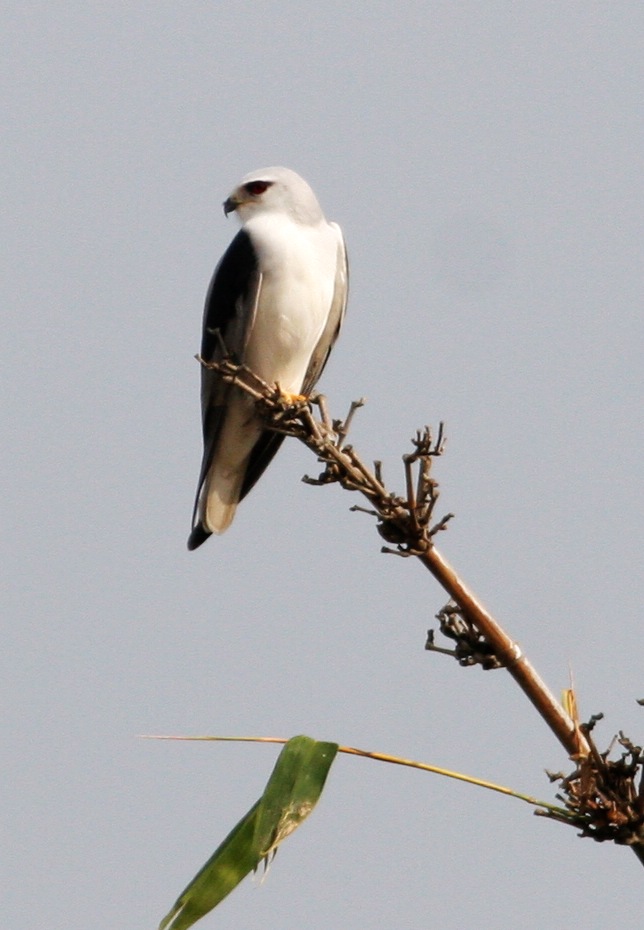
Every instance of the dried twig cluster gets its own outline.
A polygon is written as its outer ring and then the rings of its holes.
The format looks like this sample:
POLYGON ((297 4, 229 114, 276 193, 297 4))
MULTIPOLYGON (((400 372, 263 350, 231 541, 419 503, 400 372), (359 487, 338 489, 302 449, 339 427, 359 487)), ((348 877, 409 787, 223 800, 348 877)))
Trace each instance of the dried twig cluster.
POLYGON ((318 477, 304 476, 305 483, 317 485, 337 483, 347 490, 359 492, 369 500, 371 510, 354 505, 353 510, 367 513, 377 517, 379 534, 396 549, 383 547, 383 551, 406 557, 425 553, 431 546, 432 538, 445 527, 453 515, 448 513, 433 526, 431 521, 438 496, 438 484, 431 476, 432 459, 442 454, 444 443, 442 423, 435 441, 428 426, 412 439, 413 451, 403 457, 406 482, 406 496, 400 496, 388 491, 383 482, 381 462, 375 461, 372 468, 366 465, 346 440, 355 413, 364 403, 363 399, 352 402, 345 420, 331 419, 324 395, 318 394, 310 398, 295 398, 266 383, 248 368, 228 357, 210 364, 198 357, 203 366, 217 369, 226 380, 234 383, 255 398, 258 410, 267 427, 298 439, 313 451, 325 468, 318 477), (313 416, 311 404, 317 405, 320 413, 319 419, 313 416))
POLYGON ((541 815, 556 819, 580 829, 582 835, 600 842, 611 841, 621 845, 641 845, 644 841, 644 755, 642 747, 635 745, 621 733, 616 741, 624 749, 617 759, 609 759, 613 746, 600 753, 591 735, 594 726, 603 716, 598 713, 588 723, 579 725, 590 747, 590 753, 579 757, 574 771, 568 775, 548 773, 552 781, 558 782, 561 792, 557 797, 563 801, 571 816, 562 817, 551 811, 538 811, 541 815))
POLYGON ((495 654, 493 646, 489 643, 467 616, 460 606, 451 600, 436 614, 436 618, 439 622, 440 632, 447 638, 455 642, 454 649, 446 649, 435 644, 433 630, 429 629, 425 649, 453 656, 461 666, 468 666, 479 665, 485 670, 505 667, 495 654))

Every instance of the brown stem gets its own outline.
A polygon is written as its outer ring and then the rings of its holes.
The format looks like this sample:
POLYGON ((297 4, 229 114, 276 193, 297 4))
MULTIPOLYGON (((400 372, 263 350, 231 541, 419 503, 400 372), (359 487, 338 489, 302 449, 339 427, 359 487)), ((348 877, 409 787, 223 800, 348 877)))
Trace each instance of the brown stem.
POLYGON ((460 578, 456 572, 433 545, 426 552, 419 555, 419 559, 466 614, 469 620, 493 647, 496 655, 547 723, 570 756, 589 752, 588 744, 573 722, 557 701, 523 653, 518 644, 510 638, 460 578))
MULTIPOLYGON (((440 454, 443 442, 442 425, 437 443, 432 445, 429 429, 419 434, 414 442, 416 453, 404 457, 407 496, 404 500, 387 491, 383 483, 380 462, 374 463, 374 473, 365 465, 352 447, 344 445, 350 418, 363 401, 353 404, 345 421, 331 421, 324 398, 317 399, 322 419, 315 419, 309 405, 294 407, 284 400, 278 389, 263 382, 253 372, 229 359, 211 363, 199 359, 202 365, 218 370, 222 377, 258 399, 258 409, 268 427, 297 438, 310 448, 327 469, 316 483, 339 482, 345 489, 358 491, 368 499, 379 522, 378 529, 384 539, 396 545, 396 549, 384 548, 388 552, 417 557, 449 594, 469 623, 483 638, 500 664, 505 666, 570 756, 587 760, 593 747, 580 728, 554 697, 520 649, 483 606, 433 544, 433 535, 447 523, 447 516, 430 529, 432 511, 437 498, 437 485, 430 476, 431 457, 440 454), (417 487, 413 486, 411 467, 418 461, 419 475, 417 487)), ((629 843, 638 858, 644 866, 644 842, 629 843)))

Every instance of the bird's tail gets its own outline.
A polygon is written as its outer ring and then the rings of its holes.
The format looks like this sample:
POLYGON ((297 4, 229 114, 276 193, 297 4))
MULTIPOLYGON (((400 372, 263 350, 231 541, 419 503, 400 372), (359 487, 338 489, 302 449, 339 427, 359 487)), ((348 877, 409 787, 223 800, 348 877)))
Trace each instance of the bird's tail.
POLYGON ((190 535, 188 542, 188 547, 191 551, 199 546, 212 534, 223 534, 232 523, 240 497, 245 469, 237 469, 232 471, 219 470, 216 465, 211 470, 204 483, 198 506, 198 520, 190 535))
POLYGON ((211 534, 210 532, 206 530, 200 520, 193 528, 190 534, 187 545, 188 549, 191 551, 195 550, 207 540, 211 534))

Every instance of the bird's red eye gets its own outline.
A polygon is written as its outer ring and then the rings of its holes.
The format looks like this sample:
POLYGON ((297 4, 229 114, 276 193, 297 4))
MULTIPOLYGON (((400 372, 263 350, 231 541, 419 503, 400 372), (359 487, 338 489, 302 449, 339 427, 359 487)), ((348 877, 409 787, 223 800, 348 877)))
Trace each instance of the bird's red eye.
POLYGON ((251 181, 244 185, 245 190, 250 194, 254 196, 259 196, 265 192, 271 184, 271 182, 258 180, 256 181, 251 181))

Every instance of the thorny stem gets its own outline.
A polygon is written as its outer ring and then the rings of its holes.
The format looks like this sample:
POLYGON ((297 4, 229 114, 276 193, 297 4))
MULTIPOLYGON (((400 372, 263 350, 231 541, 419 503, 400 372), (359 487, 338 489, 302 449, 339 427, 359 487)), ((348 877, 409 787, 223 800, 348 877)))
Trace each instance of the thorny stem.
MULTIPOLYGON (((250 370, 228 358, 209 363, 197 356, 202 365, 216 369, 224 379, 237 385, 257 400, 257 408, 267 427, 298 439, 314 452, 325 469, 317 479, 305 478, 307 482, 315 484, 338 483, 346 489, 357 491, 367 498, 379 522, 378 529, 382 537, 397 548, 383 547, 383 551, 419 559, 456 603, 462 615, 483 638, 500 664, 505 667, 540 714, 570 756, 583 762, 593 755, 594 744, 555 698, 524 655, 518 644, 511 639, 460 578, 456 572, 434 545, 433 538, 446 524, 451 514, 431 526, 432 511, 437 498, 437 485, 430 476, 431 460, 442 451, 443 440, 442 425, 435 443, 427 427, 413 439, 415 451, 404 457, 407 498, 402 498, 388 491, 383 482, 380 461, 375 462, 373 471, 367 467, 352 447, 345 444, 350 420, 364 401, 354 402, 345 421, 331 421, 324 396, 311 397, 310 402, 318 406, 322 418, 315 419, 308 402, 294 404, 280 390, 265 383, 250 370), (419 471, 415 487, 412 468, 417 463, 419 471)), ((644 866, 644 840, 631 841, 633 850, 644 866)), ((355 505, 354 510, 365 510, 355 505)))

